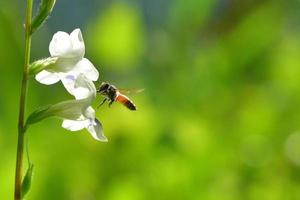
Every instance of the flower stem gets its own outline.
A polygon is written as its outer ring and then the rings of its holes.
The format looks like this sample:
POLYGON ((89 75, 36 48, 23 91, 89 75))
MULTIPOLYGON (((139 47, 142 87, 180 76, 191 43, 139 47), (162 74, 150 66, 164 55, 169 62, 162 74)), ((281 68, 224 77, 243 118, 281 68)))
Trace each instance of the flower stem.
POLYGON ((30 63, 30 59, 31 39, 31 28, 32 12, 33 0, 27 0, 26 18, 25 27, 25 51, 24 62, 23 75, 21 88, 20 103, 19 110, 18 133, 17 156, 16 160, 15 183, 15 192, 14 199, 17 200, 21 200, 22 198, 21 189, 22 191, 22 166, 23 161, 24 139, 24 135, 26 131, 26 128, 24 122, 25 107, 26 103, 26 99, 28 84, 28 76, 29 72, 28 67, 30 63))

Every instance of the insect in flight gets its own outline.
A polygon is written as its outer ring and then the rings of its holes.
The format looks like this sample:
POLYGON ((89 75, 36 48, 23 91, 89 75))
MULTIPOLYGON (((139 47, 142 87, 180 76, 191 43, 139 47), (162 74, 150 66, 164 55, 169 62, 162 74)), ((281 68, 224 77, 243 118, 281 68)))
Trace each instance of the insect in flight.
MULTIPOLYGON (((136 108, 135 104, 125 95, 121 93, 122 90, 117 89, 115 86, 106 82, 102 82, 98 90, 96 91, 99 93, 103 96, 104 96, 104 99, 98 107, 99 107, 105 103, 107 101, 109 101, 109 106, 111 106, 114 101, 118 102, 122 104, 129 109, 134 111, 136 108)), ((134 93, 141 92, 142 90, 141 88, 140 90, 134 91, 133 91, 134 93)), ((123 91, 129 93, 131 92, 129 91, 123 91)))

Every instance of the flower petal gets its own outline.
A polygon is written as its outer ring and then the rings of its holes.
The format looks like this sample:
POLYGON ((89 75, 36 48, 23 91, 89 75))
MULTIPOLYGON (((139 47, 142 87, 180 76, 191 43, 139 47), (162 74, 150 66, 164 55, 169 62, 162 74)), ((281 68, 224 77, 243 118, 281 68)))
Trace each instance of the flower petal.
POLYGON ((42 71, 37 74, 36 73, 35 79, 39 82, 43 84, 50 85, 55 83, 59 81, 60 80, 59 76, 55 73, 50 72, 45 70, 42 70, 42 71))
POLYGON ((75 74, 69 73, 59 73, 60 80, 61 80, 65 88, 68 92, 74 96, 74 88, 77 76, 75 74))
POLYGON ((85 128, 86 124, 86 122, 84 121, 67 120, 64 120, 62 124, 62 127, 68 130, 73 131, 77 131, 82 129, 85 128))
POLYGON ((85 51, 85 45, 83 39, 82 34, 80 30, 80 29, 76 28, 78 29, 76 29, 70 34, 70 38, 72 43, 72 48, 73 54, 74 56, 83 58, 85 51))
POLYGON ((97 81, 99 76, 99 73, 92 63, 88 60, 88 59, 84 58, 78 62, 72 71, 76 73, 80 73, 84 74, 87 78, 93 81, 97 81))
POLYGON ((94 119, 95 117, 95 110, 90 106, 88 107, 84 110, 83 115, 84 116, 89 119, 94 119))
POLYGON ((93 137, 95 139, 99 141, 106 142, 108 142, 108 140, 104 134, 102 125, 99 120, 95 119, 96 120, 90 120, 90 122, 88 126, 86 128, 90 133, 93 137))
POLYGON ((65 32, 60 31, 56 33, 55 33, 50 43, 49 47, 49 51, 51 55, 51 56, 64 57, 72 57, 72 43, 69 34, 65 32))
POLYGON ((96 95, 96 90, 95 86, 92 81, 86 78, 84 74, 81 74, 77 75, 74 73, 68 72, 70 73, 59 73, 60 78, 64 86, 69 93, 74 96, 77 100, 87 98, 94 98, 96 95))
POLYGON ((51 67, 51 71, 59 72, 63 72, 66 73, 73 70, 76 65, 82 58, 70 58, 58 57, 57 61, 56 62, 56 63, 51 66, 49 67, 51 67))
MULTIPOLYGON (((89 91, 85 94, 87 95, 82 95, 82 93, 81 93, 81 97, 84 98, 95 98, 96 96, 96 89, 94 83, 83 74, 79 74, 76 80, 75 85, 75 89, 81 92, 82 92, 82 89, 88 90, 89 91)), ((78 100, 80 96, 79 94, 75 94, 77 95, 74 95, 78 100)), ((77 92, 76 90, 75 92, 77 92)))

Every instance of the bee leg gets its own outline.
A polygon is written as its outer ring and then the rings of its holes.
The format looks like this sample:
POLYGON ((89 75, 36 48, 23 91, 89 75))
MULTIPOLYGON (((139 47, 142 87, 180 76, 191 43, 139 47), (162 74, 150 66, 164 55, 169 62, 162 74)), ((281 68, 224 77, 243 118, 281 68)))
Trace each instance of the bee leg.
POLYGON ((97 107, 97 109, 104 104, 107 100, 106 97, 97 107))
POLYGON ((108 105, 109 105, 110 108, 111 106, 114 101, 110 101, 108 105))

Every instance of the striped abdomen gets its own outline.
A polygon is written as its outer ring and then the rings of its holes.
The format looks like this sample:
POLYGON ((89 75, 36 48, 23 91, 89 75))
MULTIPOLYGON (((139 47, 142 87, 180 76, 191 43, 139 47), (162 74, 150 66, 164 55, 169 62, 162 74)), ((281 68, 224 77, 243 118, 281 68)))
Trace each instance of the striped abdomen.
POLYGON ((136 107, 132 101, 126 96, 120 93, 119 93, 116 98, 115 101, 119 102, 125 106, 129 109, 132 110, 136 110, 136 107))

